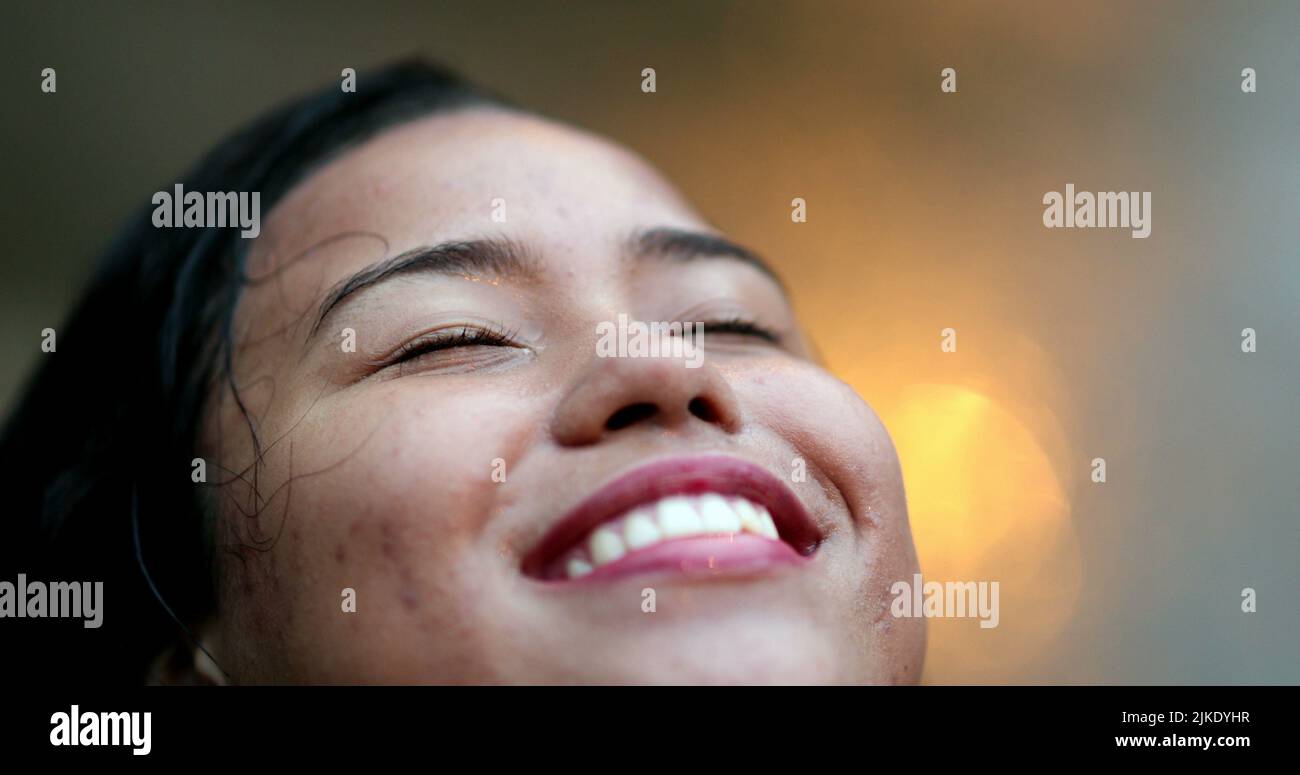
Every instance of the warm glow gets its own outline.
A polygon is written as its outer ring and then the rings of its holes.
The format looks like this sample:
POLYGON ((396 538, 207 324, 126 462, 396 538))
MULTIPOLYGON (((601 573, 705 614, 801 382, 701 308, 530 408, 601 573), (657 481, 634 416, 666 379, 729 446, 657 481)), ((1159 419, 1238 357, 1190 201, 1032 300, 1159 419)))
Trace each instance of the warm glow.
POLYGON ((925 678, 930 681, 995 681, 1024 676, 1026 664, 1046 650, 1076 607, 1081 578, 1077 543, 1070 519, 1070 508, 1050 459, 1034 435, 1019 420, 988 397, 970 389, 949 385, 917 385, 902 390, 896 406, 880 408, 897 447, 907 490, 911 523, 925 581, 1000 581, 1000 622, 998 628, 981 630, 975 620, 932 620, 925 678))

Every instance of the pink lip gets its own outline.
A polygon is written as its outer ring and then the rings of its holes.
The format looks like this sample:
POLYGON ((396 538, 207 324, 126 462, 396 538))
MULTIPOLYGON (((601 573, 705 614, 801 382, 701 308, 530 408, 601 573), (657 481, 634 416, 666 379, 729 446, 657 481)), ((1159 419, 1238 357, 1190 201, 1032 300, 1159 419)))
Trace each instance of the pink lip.
POLYGON ((801 502, 785 484, 763 468, 743 460, 721 455, 703 455, 655 461, 621 476, 592 494, 560 520, 525 558, 521 568, 527 575, 555 581, 550 565, 598 525, 615 518, 636 507, 672 495, 688 495, 708 492, 745 497, 768 508, 781 541, 742 534, 731 537, 699 536, 664 542, 632 553, 575 581, 599 580, 652 571, 674 570, 687 574, 747 571, 774 565, 800 562, 815 551, 823 536, 801 502))

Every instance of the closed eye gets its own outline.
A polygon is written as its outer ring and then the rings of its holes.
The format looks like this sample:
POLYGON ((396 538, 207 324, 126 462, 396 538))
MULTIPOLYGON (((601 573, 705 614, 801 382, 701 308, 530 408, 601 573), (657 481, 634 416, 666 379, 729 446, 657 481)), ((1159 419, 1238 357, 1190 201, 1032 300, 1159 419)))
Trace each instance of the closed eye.
POLYGON ((491 326, 486 328, 466 325, 434 331, 406 342, 375 365, 381 368, 395 365, 437 352, 461 348, 484 347, 522 347, 517 342, 515 332, 491 326))
POLYGON ((755 337, 774 344, 781 344, 781 338, 780 334, 752 320, 743 318, 730 318, 711 322, 706 321, 702 324, 702 328, 706 335, 730 334, 755 337))

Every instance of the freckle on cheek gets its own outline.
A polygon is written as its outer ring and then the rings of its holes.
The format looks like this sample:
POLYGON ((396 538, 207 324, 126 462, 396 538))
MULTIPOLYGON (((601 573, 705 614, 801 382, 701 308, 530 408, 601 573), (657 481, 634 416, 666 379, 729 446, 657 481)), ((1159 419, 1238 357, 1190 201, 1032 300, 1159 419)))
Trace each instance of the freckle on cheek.
POLYGON ((412 568, 406 558, 399 530, 394 523, 386 521, 380 524, 380 549, 389 566, 397 570, 397 597, 404 609, 414 612, 419 606, 420 598, 417 592, 412 568))
POLYGON ((381 549, 385 558, 395 561, 398 557, 398 546, 395 538, 394 531, 390 523, 384 523, 382 527, 382 538, 381 549))

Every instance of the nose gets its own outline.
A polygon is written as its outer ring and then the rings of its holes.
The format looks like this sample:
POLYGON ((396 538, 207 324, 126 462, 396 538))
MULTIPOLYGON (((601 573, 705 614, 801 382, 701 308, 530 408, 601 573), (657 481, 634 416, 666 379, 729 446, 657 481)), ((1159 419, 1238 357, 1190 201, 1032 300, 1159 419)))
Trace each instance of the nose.
POLYGON ((563 446, 582 446, 596 443, 615 434, 622 434, 639 427, 651 427, 662 430, 688 430, 692 425, 710 426, 730 434, 738 432, 742 423, 736 396, 723 375, 706 359, 696 368, 688 368, 684 360, 667 358, 615 358, 593 358, 587 373, 581 375, 562 400, 552 420, 552 435, 563 446))

